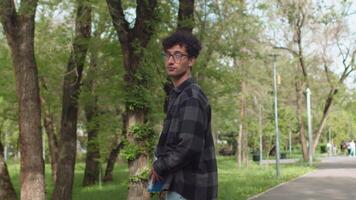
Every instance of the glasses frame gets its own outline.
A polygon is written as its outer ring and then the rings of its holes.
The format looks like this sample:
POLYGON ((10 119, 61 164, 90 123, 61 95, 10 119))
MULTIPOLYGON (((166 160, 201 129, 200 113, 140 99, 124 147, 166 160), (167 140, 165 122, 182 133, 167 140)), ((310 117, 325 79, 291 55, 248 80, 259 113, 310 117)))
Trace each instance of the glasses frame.
POLYGON ((172 57, 174 62, 176 63, 180 63, 184 57, 190 58, 189 57, 189 55, 187 54, 182 53, 178 52, 173 53, 175 54, 171 54, 168 52, 162 52, 162 55, 165 61, 167 61, 172 57))

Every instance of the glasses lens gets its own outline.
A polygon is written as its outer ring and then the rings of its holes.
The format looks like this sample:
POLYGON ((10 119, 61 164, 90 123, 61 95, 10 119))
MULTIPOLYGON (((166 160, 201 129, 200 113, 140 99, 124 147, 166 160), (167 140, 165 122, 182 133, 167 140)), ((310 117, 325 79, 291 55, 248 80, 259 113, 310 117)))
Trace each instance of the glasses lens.
POLYGON ((187 55, 180 53, 171 54, 169 53, 163 52, 161 53, 163 58, 167 61, 171 58, 169 57, 172 57, 174 62, 180 62, 183 58, 184 56, 188 56, 187 55))
POLYGON ((175 60, 176 61, 180 61, 182 59, 183 55, 179 53, 177 53, 173 55, 175 60))

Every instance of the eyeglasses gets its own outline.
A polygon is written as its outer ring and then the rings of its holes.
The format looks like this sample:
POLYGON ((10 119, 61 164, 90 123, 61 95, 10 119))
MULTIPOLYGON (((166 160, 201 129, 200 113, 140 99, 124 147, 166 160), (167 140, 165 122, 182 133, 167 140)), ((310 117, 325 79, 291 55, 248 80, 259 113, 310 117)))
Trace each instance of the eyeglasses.
POLYGON ((164 58, 167 62, 170 58, 171 57, 172 57, 174 62, 180 62, 184 57, 188 57, 188 55, 186 54, 181 53, 177 52, 173 54, 171 54, 167 52, 162 52, 163 59, 164 58))

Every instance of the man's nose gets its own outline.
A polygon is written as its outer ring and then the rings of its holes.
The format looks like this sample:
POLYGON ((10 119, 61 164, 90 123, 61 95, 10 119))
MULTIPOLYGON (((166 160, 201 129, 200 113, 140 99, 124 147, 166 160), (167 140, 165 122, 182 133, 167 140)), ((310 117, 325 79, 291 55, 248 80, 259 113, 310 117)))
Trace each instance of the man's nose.
POLYGON ((167 61, 168 61, 169 64, 173 64, 175 62, 174 59, 173 55, 170 55, 167 61))

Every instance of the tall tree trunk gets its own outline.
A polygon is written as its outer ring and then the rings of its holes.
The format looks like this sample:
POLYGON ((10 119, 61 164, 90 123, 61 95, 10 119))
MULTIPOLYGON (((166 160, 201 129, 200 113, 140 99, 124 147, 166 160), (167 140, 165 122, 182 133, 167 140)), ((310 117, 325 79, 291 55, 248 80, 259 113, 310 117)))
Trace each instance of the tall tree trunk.
POLYGON ((297 101, 296 113, 298 123, 299 131, 299 135, 303 158, 306 162, 309 158, 308 153, 306 140, 305 133, 305 128, 304 123, 302 117, 303 97, 303 93, 301 90, 300 82, 299 84, 297 79, 296 77, 296 84, 295 82, 296 92, 296 97, 297 101))
MULTIPOLYGON (((150 199, 150 195, 147 191, 147 183, 145 182, 139 181, 137 182, 129 182, 128 199, 129 200, 150 199)), ((145 112, 137 110, 139 111, 131 112, 127 112, 126 117, 127 115, 127 122, 126 127, 127 139, 129 143, 137 143, 134 138, 134 133, 131 133, 130 130, 131 127, 137 124, 142 124, 144 121, 144 113, 145 112)), ((135 176, 139 174, 142 170, 148 167, 148 156, 144 154, 140 154, 137 159, 130 161, 128 161, 129 171, 129 175, 131 176, 135 176)))
MULTIPOLYGON (((84 106, 84 109, 87 122, 88 137, 87 138, 87 149, 85 170, 84 175, 83 182, 83 186, 94 185, 99 179, 100 169, 101 171, 100 164, 100 147, 98 142, 99 124, 97 121, 98 113, 99 114, 97 101, 98 97, 95 90, 95 77, 97 69, 97 48, 95 44, 94 45, 91 51, 90 62, 90 67, 87 74, 87 78, 84 84, 85 89, 86 87, 86 92, 90 94, 88 98, 90 98, 84 106)), ((97 32, 95 32, 93 37, 97 38, 97 32)))
MULTIPOLYGON (((41 98, 42 108, 44 111, 43 122, 48 139, 48 144, 51 164, 52 180, 54 184, 56 180, 57 164, 59 151, 58 146, 58 140, 56 135, 55 128, 54 116, 52 112, 50 110, 50 106, 46 101, 44 97, 42 96, 41 98)), ((47 85, 44 79, 42 78, 41 77, 40 82, 43 90, 48 90, 47 85)))
POLYGON ((34 32, 35 26, 34 21, 37 4, 37 0, 27 1, 21 1, 18 14, 16 11, 14 0, 2 0, 0 3, 0 14, 1 20, 8 43, 10 47, 15 74, 17 95, 19 108, 20 151, 21 155, 21 167, 20 171, 21 181, 21 200, 30 200, 34 199, 39 200, 45 200, 44 175, 44 161, 42 155, 41 113, 38 76, 37 68, 34 53, 34 32))
POLYGON ((52 173, 52 177, 54 184, 56 181, 57 163, 59 155, 58 142, 54 127, 53 114, 52 114, 47 110, 46 109, 45 113, 43 121, 44 121, 44 125, 46 133, 47 133, 49 150, 50 156, 51 165, 52 173))
POLYGON ((240 117, 239 115, 241 125, 240 128, 240 134, 239 132, 241 139, 240 137, 241 141, 241 160, 243 164, 247 164, 248 158, 248 150, 247 133, 246 135, 244 120, 245 122, 245 106, 246 106, 245 102, 245 98, 246 98, 244 94, 245 90, 245 84, 246 84, 244 80, 241 80, 240 83, 240 117))
POLYGON ((240 82, 240 95, 239 100, 240 98, 240 104, 239 119, 240 123, 239 130, 237 150, 238 160, 238 166, 241 166, 243 162, 245 165, 247 162, 247 156, 246 154, 247 150, 245 134, 244 126, 245 108, 245 96, 243 95, 245 90, 245 83, 242 79, 240 82))
POLYGON ((330 88, 332 89, 330 90, 325 103, 322 117, 319 123, 318 130, 317 128, 316 132, 313 145, 313 153, 314 153, 316 149, 322 133, 323 128, 324 128, 327 117, 329 112, 335 95, 336 95, 337 91, 338 90, 334 88, 330 88))
MULTIPOLYGON (((105 182, 109 182, 113 180, 113 172, 114 168, 118 155, 120 151, 124 146, 124 142, 118 140, 122 139, 121 137, 120 139, 118 133, 113 144, 113 149, 112 149, 108 158, 104 177, 103 176, 103 181, 105 182)), ((122 117, 122 121, 124 126, 122 135, 125 137, 127 126, 126 128, 127 123, 126 120, 126 116, 123 112, 122 117)), ((116 113, 119 114, 119 111, 116 113)))
POLYGON ((0 199, 9 200, 15 200, 17 199, 15 190, 13 186, 11 181, 6 163, 4 156, 4 150, 3 145, 1 141, 1 126, 0 128, 0 199))
POLYGON ((78 107, 78 98, 80 91, 81 78, 91 32, 91 8, 89 0, 77 0, 78 5, 76 18, 75 37, 73 42, 73 46, 68 63, 66 73, 64 77, 63 88, 62 111, 61 125, 60 134, 61 138, 60 149, 57 173, 57 178, 55 184, 54 190, 52 195, 52 199, 57 200, 67 200, 71 199, 76 155, 77 129, 78 107))
POLYGON ((115 146, 115 148, 111 151, 108 159, 107 162, 105 173, 103 179, 104 182, 109 182, 113 180, 113 174, 114 166, 116 162, 118 155, 123 146, 123 144, 121 141, 119 144, 115 146))
MULTIPOLYGON (((157 0, 137 1, 135 25, 131 29, 125 17, 120 0, 107 0, 107 2, 112 19, 114 28, 115 28, 121 45, 124 61, 124 66, 126 73, 124 78, 127 88, 131 88, 134 90, 128 89, 127 94, 129 97, 136 96, 137 90, 145 86, 142 82, 142 80, 137 80, 136 75, 141 66, 141 60, 143 53, 147 46, 154 32, 155 23, 157 22, 157 0)), ((134 133, 130 133, 130 128, 135 125, 139 125, 144 123, 145 116, 146 112, 145 103, 140 104, 132 103, 132 99, 126 99, 125 115, 126 119, 124 125, 128 142, 134 145, 141 145, 134 138, 134 133)), ((150 197, 146 187, 147 182, 142 180, 138 181, 129 181, 128 198, 130 200, 150 199, 150 197)), ((133 160, 129 161, 129 173, 130 177, 138 176, 143 171, 148 168, 148 154, 141 154, 133 160)))
POLYGON ((88 133, 88 141, 87 148, 86 163, 83 181, 83 186, 86 186, 93 185, 99 181, 100 165, 100 154, 98 140, 97 135, 98 137, 98 130, 89 130, 88 133))

